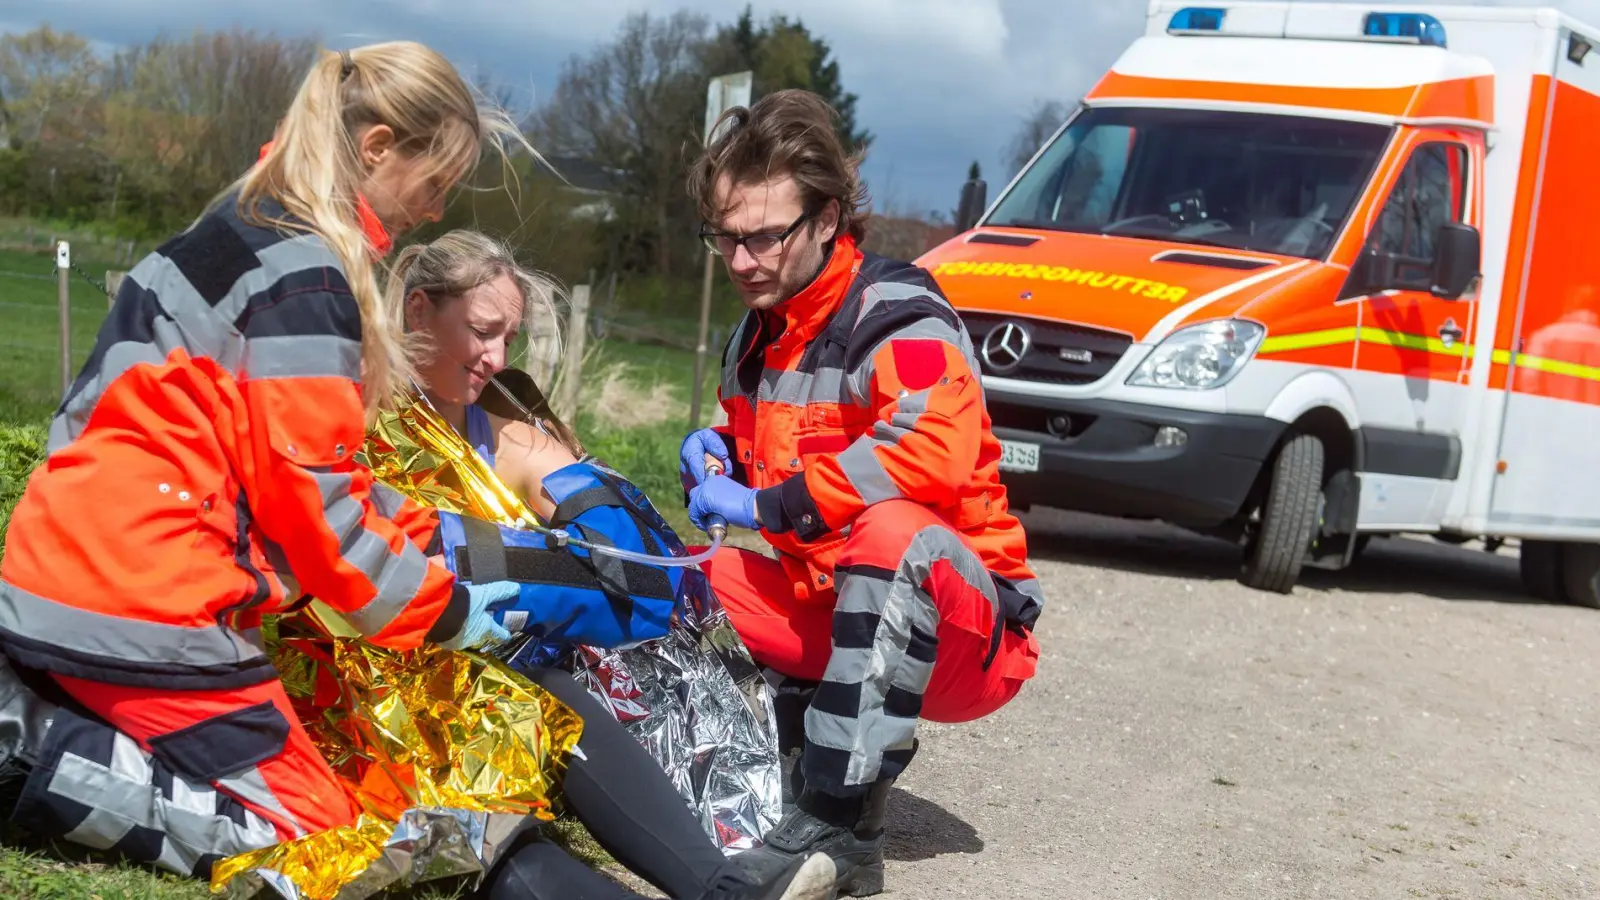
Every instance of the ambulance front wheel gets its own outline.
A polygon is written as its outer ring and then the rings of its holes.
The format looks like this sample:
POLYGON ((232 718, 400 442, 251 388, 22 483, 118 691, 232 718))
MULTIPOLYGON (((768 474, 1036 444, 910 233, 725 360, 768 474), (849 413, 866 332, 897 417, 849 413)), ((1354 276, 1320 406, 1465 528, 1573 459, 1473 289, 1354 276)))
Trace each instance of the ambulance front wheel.
POLYGON ((1519 550, 1520 575, 1525 589, 1530 595, 1549 603, 1574 605, 1600 610, 1600 545, 1583 543, 1534 540, 1521 540, 1519 550))
POLYGON ((1289 593, 1298 579, 1317 524, 1322 493, 1325 453, 1323 444, 1315 435, 1302 433, 1290 436, 1281 447, 1274 462, 1266 497, 1260 510, 1259 523, 1247 544, 1240 580, 1245 586, 1281 593, 1289 593))

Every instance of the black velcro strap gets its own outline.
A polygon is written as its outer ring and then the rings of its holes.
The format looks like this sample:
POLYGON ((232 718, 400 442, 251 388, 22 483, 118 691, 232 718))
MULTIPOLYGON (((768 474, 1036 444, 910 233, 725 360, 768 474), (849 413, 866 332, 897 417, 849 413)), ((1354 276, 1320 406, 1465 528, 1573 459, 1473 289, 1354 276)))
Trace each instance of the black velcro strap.
POLYGON ((562 524, 575 521, 582 514, 597 507, 622 505, 620 498, 616 496, 612 488, 608 485, 604 484, 583 489, 567 497, 558 504, 550 520, 554 524, 562 524))
MULTIPOLYGON (((628 572, 623 568, 627 561, 602 552, 592 551, 586 561, 594 572, 603 592, 611 603, 614 612, 625 621, 632 621, 635 603, 633 593, 628 587, 628 572)), ((587 536, 590 542, 600 547, 615 547, 614 543, 604 534, 596 532, 587 536)))
MULTIPOLYGON (((527 583, 601 590, 608 590, 612 586, 603 583, 589 563, 566 548, 553 549, 497 546, 487 556, 495 556, 504 573, 501 579, 527 583)), ((675 595, 669 578, 662 569, 626 560, 617 560, 621 565, 623 585, 629 595, 651 599, 672 599, 675 595)), ((462 579, 478 583, 475 567, 484 559, 465 547, 457 548, 457 569, 462 579)))
POLYGON ((469 572, 463 571, 462 576, 478 584, 507 580, 507 572, 503 541, 497 526, 487 521, 463 515, 460 520, 464 529, 466 554, 472 563, 469 572))
MULTIPOLYGON (((594 473, 596 478, 611 488, 618 504, 628 512, 637 530, 646 553, 653 555, 665 555, 664 550, 658 541, 654 532, 655 524, 651 519, 659 516, 653 516, 630 498, 622 486, 612 474, 596 466, 594 473)), ((660 527, 667 528, 663 521, 660 527)))

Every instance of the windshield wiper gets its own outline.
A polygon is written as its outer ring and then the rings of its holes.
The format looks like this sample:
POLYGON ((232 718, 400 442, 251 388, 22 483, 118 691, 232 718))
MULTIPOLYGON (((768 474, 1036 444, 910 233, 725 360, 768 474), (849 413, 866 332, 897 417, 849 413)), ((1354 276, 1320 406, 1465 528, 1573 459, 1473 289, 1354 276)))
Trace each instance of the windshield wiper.
POLYGON ((1228 249, 1243 250, 1247 248, 1234 243, 1229 243, 1206 237, 1194 235, 1180 235, 1173 232, 1163 232, 1147 230, 1127 230, 1119 229, 1114 232, 1103 231, 1099 233, 1109 236, 1124 236, 1157 239, 1181 243, 1210 246, 1228 249))
POLYGON ((1096 233, 1096 229, 1092 226, 1075 225, 1040 219, 1013 219, 1004 221, 993 221, 985 224, 997 227, 1024 228, 1072 233, 1091 234, 1096 233))

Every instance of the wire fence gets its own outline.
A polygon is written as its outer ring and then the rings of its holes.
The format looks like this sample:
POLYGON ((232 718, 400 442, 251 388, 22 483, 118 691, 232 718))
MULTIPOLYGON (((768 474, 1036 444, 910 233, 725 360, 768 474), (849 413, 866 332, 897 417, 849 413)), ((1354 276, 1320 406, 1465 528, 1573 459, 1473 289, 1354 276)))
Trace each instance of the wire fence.
MULTIPOLYGON (((124 271, 72 258, 72 245, 67 242, 64 256, 0 248, 0 418, 40 419, 49 416, 88 357, 124 271)), ((697 342, 680 328, 664 327, 649 321, 626 322, 614 304, 615 280, 598 297, 598 310, 584 302, 563 325, 570 343, 579 332, 590 340, 577 342, 578 357, 550 361, 558 371, 546 373, 553 401, 558 395, 569 413, 574 412, 587 361, 602 343, 660 347, 693 353, 697 342)), ((708 354, 713 371, 718 361, 724 329, 716 328, 709 333, 708 354)), ((586 302, 591 294, 590 285, 582 285, 586 302)), ((111 266, 123 261, 114 257, 111 266)))
POLYGON ((120 276, 116 269, 97 274, 73 258, 68 244, 64 256, 11 252, 0 255, 0 395, 8 414, 32 417, 45 415, 55 406, 92 348, 94 337, 110 306, 111 289, 107 282, 120 276))

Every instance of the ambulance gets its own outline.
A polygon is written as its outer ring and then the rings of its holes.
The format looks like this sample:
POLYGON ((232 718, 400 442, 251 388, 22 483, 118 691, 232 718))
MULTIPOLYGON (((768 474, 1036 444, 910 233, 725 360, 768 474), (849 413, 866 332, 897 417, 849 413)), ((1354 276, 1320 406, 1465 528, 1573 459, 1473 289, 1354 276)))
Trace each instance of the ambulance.
POLYGON ((1549 601, 1600 607, 1600 53, 1600 31, 1552 9, 1268 2, 1195 4, 1153 0, 1145 29, 991 205, 981 181, 963 188, 961 233, 919 258, 963 316, 980 363, 987 406, 1002 447, 1001 474, 1016 507, 1037 505, 1169 522, 1242 545, 1241 582, 1265 590, 1289 593, 1305 566, 1345 568, 1373 535, 1430 534, 1450 543, 1517 541, 1526 589, 1549 601))

